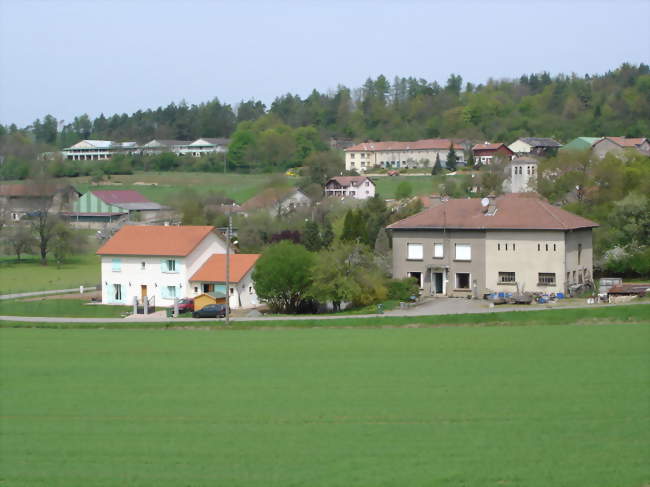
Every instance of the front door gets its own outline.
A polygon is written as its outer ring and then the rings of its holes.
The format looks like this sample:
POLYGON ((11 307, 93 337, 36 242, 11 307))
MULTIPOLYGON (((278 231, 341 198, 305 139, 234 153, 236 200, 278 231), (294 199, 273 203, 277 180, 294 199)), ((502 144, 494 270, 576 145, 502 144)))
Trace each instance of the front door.
POLYGON ((144 300, 147 296, 147 285, 141 285, 141 299, 144 300))
POLYGON ((435 272, 434 275, 434 288, 435 294, 443 294, 443 273, 441 272, 435 272))

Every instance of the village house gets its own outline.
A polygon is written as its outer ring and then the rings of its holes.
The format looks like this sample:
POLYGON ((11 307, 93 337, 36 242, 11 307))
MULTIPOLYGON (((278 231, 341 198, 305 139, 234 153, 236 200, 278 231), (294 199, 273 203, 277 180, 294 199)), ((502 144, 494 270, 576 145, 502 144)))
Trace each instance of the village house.
POLYGON ((646 138, 607 137, 604 137, 593 144, 593 153, 598 157, 602 159, 608 154, 613 154, 616 156, 621 156, 627 152, 638 153, 648 156, 650 156, 650 141, 646 138))
MULTIPOLYGON (((253 308, 260 304, 255 291, 252 276, 255 264, 261 254, 230 254, 229 281, 229 304, 231 309, 246 308, 253 308)), ((190 278, 191 295, 195 297, 204 294, 211 295, 217 298, 226 294, 226 254, 218 253, 210 256, 190 278)))
POLYGON ((266 210, 273 216, 277 216, 289 213, 297 208, 311 205, 311 199, 297 188, 291 187, 279 187, 277 188, 268 188, 257 195, 251 198, 242 204, 241 208, 245 214, 260 210, 266 210))
POLYGON ((458 164, 465 164, 464 145, 449 139, 425 139, 409 142, 395 141, 373 142, 364 142, 345 149, 345 169, 351 171, 364 172, 369 169, 376 168, 415 168, 432 167, 438 157, 442 166, 446 167, 447 158, 452 145, 456 155, 458 164))
POLYGON ((426 295, 473 297, 478 298, 490 292, 514 292, 521 291, 551 293, 566 292, 570 285, 592 281, 593 271, 592 231, 596 223, 552 205, 535 193, 512 193, 495 198, 473 199, 449 199, 417 214, 389 225, 393 244, 393 278, 414 277, 426 295))
POLYGON ((194 157, 200 157, 206 154, 213 153, 222 153, 224 154, 228 151, 229 139, 225 138, 199 138, 188 145, 187 149, 184 149, 182 153, 188 153, 194 157))
POLYGON ((325 196, 350 197, 360 199, 366 199, 374 197, 376 192, 375 183, 370 179, 364 176, 340 176, 329 179, 325 185, 325 196))
POLYGON ((0 184, 0 208, 2 212, 0 216, 11 222, 16 222, 27 216, 34 215, 41 211, 57 214, 71 210, 81 194, 71 185, 48 182, 31 182, 29 183, 0 184))
POLYGON ((562 147, 562 144, 551 138, 526 137, 528 138, 520 138, 508 146, 511 151, 518 155, 552 156, 556 153, 558 149, 562 147))
POLYGON ((140 302, 146 299, 151 305, 162 306, 173 306, 175 298, 191 297, 193 293, 190 280, 212 254, 226 254, 226 242, 213 226, 155 226, 124 226, 96 252, 101 258, 101 283, 103 304, 115 304, 132 305, 135 298, 140 302))
POLYGON ((105 140, 83 140, 70 147, 63 149, 61 153, 64 159, 71 160, 106 160, 111 158, 116 154, 134 154, 138 153, 139 149, 136 142, 117 142, 105 140))
POLYGON ((152 222, 161 218, 161 211, 167 209, 161 205, 151 201, 135 190, 92 190, 81 196, 74 204, 72 210, 63 214, 75 225, 88 228, 99 228, 109 223, 128 221, 152 222))
POLYGON ((487 165, 491 164, 494 159, 500 159, 505 161, 510 160, 515 156, 515 153, 502 143, 490 143, 486 142, 481 144, 477 144, 472 147, 472 152, 475 164, 479 164, 487 165))
POLYGON ((189 146, 193 141, 165 139, 154 139, 141 146, 141 153, 144 155, 156 155, 165 152, 169 152, 180 155, 190 152, 189 146))

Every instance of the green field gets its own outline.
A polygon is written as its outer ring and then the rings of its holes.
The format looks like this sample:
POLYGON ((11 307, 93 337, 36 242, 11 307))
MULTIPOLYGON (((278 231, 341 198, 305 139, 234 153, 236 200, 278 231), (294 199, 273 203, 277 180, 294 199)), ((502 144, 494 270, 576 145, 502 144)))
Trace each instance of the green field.
POLYGON ((401 182, 405 181, 409 183, 413 190, 413 195, 429 195, 433 193, 440 193, 440 184, 447 178, 453 178, 453 176, 429 176, 388 176, 372 178, 376 185, 376 190, 383 198, 394 198, 398 186, 401 182))
POLYGON ((9 294, 34 291, 77 288, 81 285, 88 286, 96 286, 100 281, 100 261, 99 256, 95 255, 93 250, 87 253, 71 257, 65 263, 59 266, 50 261, 46 266, 41 265, 38 256, 26 256, 21 263, 16 263, 15 258, 8 256, 0 256, 0 294, 9 294))
POLYGON ((13 316, 62 317, 94 317, 118 318, 126 312, 132 311, 132 307, 126 306, 102 305, 97 304, 89 305, 87 299, 66 299, 41 298, 32 300, 0 300, 0 315, 13 316))
POLYGON ((199 193, 205 193, 211 191, 222 194, 233 199, 238 203, 242 203, 259 192, 273 175, 265 174, 206 173, 192 172, 137 172, 131 175, 116 175, 111 178, 111 185, 105 185, 91 186, 88 177, 72 178, 68 181, 83 193, 91 189, 131 189, 136 190, 153 201, 165 204, 172 203, 174 196, 184 189, 192 189, 199 193), (138 185, 137 182, 156 183, 157 186, 138 185))
POLYGON ((212 332, 200 330, 76 330, 0 329, 0 431, 0 483, 4 486, 350 486, 645 486, 650 480, 649 454, 650 388, 650 326, 643 325, 590 326, 460 327, 409 329, 285 329, 212 332))

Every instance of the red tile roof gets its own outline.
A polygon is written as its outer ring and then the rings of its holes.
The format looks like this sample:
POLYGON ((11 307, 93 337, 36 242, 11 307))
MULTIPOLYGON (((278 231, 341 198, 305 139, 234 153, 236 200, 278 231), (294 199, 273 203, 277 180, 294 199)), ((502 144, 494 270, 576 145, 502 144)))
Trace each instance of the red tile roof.
POLYGON ((597 227, 597 223, 574 214, 550 204, 535 193, 513 193, 501 196, 495 199, 497 211, 492 215, 487 215, 480 199, 451 199, 446 202, 412 216, 389 225, 388 228, 397 230, 402 229, 450 228, 461 229, 511 229, 534 230, 566 230, 597 227))
MULTIPOLYGON (((226 282, 226 254, 212 254, 209 258, 195 273, 189 281, 215 282, 226 282)), ((230 257, 230 282, 240 282, 244 277, 254 266, 261 254, 232 254, 230 257)))
POLYGON ((283 201, 283 200, 299 190, 293 187, 280 187, 276 188, 268 188, 245 202, 241 206, 242 210, 249 211, 264 208, 269 208, 283 201))
POLYGON ((211 226, 124 226, 96 252, 100 255, 140 255, 163 256, 188 256, 202 240, 215 229, 211 226))
POLYGON ((374 186, 374 182, 370 179, 364 176, 340 176, 334 177, 329 179, 326 185, 333 181, 337 182, 340 186, 344 187, 355 186, 359 186, 367 180, 371 182, 374 186))
POLYGON ((615 137, 607 137, 604 139, 607 139, 622 147, 629 147, 634 148, 637 146, 642 144, 647 138, 637 138, 615 137))
POLYGON ((502 143, 484 143, 482 144, 477 144, 472 147, 473 152, 474 151, 479 150, 498 150, 501 146, 505 147, 511 152, 513 152, 502 143))
POLYGON ((151 201, 135 190, 94 190, 90 192, 103 201, 108 204, 131 203, 149 203, 151 201))
MULTIPOLYGON (((394 151, 417 150, 428 150, 435 149, 444 150, 449 149, 452 143, 451 139, 424 139, 415 141, 399 141, 365 142, 346 148, 344 152, 350 152, 365 151, 369 152, 378 151, 394 151)), ((455 150, 463 150, 463 146, 453 141, 453 146, 455 150)))

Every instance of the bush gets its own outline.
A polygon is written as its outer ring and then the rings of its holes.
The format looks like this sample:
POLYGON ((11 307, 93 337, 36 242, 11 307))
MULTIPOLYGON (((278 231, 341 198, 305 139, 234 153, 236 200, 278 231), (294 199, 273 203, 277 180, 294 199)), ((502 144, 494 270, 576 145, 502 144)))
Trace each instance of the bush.
POLYGON ((419 286, 417 280, 411 277, 409 277, 402 279, 391 279, 387 281, 388 295, 388 299, 404 301, 408 300, 411 296, 419 294, 419 286))

